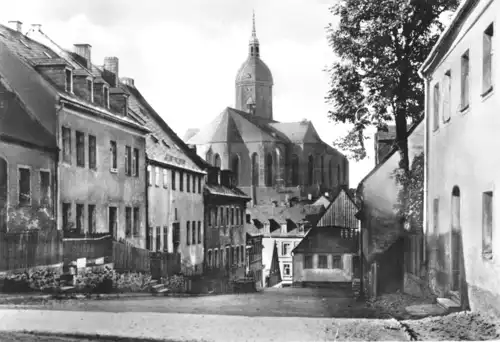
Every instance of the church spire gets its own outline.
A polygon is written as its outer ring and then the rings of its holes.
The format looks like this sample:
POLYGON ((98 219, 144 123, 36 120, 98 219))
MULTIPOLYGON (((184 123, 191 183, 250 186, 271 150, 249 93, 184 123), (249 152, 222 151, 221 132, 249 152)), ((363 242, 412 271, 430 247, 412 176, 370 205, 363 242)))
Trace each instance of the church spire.
POLYGON ((255 20, 255 11, 253 11, 252 26, 252 33, 251 38, 249 44, 249 52, 250 56, 255 57, 259 57, 260 53, 259 48, 259 41, 256 35, 255 20))

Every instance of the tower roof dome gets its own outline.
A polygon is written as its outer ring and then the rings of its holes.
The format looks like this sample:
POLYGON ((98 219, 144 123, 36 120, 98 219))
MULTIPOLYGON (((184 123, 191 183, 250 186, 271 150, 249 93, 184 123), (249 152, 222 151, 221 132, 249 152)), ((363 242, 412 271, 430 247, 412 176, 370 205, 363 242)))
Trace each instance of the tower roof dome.
POLYGON ((249 54, 247 59, 242 65, 238 71, 236 78, 236 83, 253 82, 265 82, 271 85, 273 84, 273 80, 271 72, 267 65, 260 59, 260 50, 259 41, 256 35, 255 22, 255 12, 253 18, 252 34, 249 43, 249 54))

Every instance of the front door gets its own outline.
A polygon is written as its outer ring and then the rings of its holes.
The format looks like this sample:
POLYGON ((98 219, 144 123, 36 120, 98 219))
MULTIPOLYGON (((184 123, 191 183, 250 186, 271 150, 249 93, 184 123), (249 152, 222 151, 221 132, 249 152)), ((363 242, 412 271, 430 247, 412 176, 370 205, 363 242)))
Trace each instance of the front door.
POLYGON ((451 216, 451 252, 450 254, 451 258, 450 262, 451 268, 451 279, 450 290, 460 299, 462 288, 462 270, 463 266, 462 243, 460 213, 460 191, 458 187, 454 187, 452 194, 452 203, 451 207, 452 211, 451 216))
POLYGON ((8 180, 7 179, 7 164, 6 159, 0 158, 0 232, 5 232, 7 227, 6 228, 7 222, 7 188, 8 190, 7 184, 8 180))

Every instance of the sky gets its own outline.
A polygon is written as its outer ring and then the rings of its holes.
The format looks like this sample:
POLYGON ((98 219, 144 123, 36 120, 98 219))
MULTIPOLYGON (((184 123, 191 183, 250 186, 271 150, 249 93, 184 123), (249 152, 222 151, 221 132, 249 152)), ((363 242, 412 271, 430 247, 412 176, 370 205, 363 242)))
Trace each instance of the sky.
MULTIPOLYGON (((336 18, 328 11, 334 0, 108 0, 12 0, 2 6, 0 21, 3 25, 12 20, 23 21, 23 31, 29 30, 31 24, 41 24, 41 29, 58 44, 68 49, 78 42, 92 44, 92 62, 100 66, 107 55, 119 57, 119 77, 132 77, 138 89, 181 139, 188 128, 202 127, 235 102, 235 78, 238 69, 247 57, 252 24, 252 11, 255 10, 257 35, 260 42, 261 57, 271 70, 274 79, 273 96, 273 114, 276 121, 299 121, 305 118, 312 121, 321 138, 329 145, 348 128, 329 121, 327 116, 329 108, 324 99, 329 87, 329 75, 324 71, 336 58, 328 45, 325 27, 336 18)), ((368 158, 361 162, 350 161, 350 186, 354 187, 374 166, 373 139, 366 142, 368 149, 368 158)))

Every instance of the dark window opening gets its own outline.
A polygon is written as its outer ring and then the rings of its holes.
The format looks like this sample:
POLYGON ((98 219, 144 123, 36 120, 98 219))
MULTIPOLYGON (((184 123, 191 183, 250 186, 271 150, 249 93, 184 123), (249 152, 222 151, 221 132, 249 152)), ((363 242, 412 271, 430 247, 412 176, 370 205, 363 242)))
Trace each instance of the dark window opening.
POLYGON ((31 180, 30 169, 26 168, 19 168, 19 205, 24 206, 32 205, 31 204, 31 180))
POLYGON ((92 135, 89 135, 89 168, 95 170, 96 168, 96 137, 92 135))
POLYGON ((76 162, 77 166, 81 167, 85 167, 85 134, 79 131, 76 131, 76 158, 77 158, 76 162))

